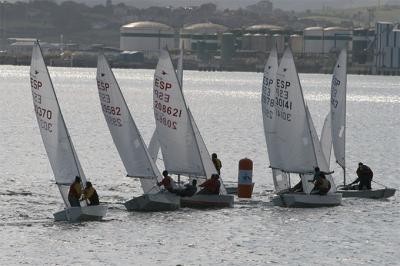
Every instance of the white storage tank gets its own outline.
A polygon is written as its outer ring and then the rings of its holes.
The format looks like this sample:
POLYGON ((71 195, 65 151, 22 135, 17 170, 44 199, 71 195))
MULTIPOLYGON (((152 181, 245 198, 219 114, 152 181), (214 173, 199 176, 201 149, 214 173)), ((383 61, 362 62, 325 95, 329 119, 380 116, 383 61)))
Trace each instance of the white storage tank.
POLYGON ((247 33, 243 35, 242 40, 242 44, 241 49, 244 50, 251 50, 252 36, 252 35, 253 34, 247 33))
POLYGON ((294 54, 295 53, 302 53, 303 51, 303 38, 302 36, 297 34, 294 34, 290 36, 290 46, 294 54))
POLYGON ((303 30, 303 36, 304 40, 303 44, 304 52, 307 53, 323 53, 323 28, 321 27, 310 27, 303 30))
POLYGON ((323 37, 324 43, 323 45, 324 53, 338 52, 344 48, 352 49, 351 45, 352 37, 352 30, 346 28, 338 27, 329 27, 324 29, 323 37))
POLYGON ((192 50, 197 50, 198 44, 200 41, 204 45, 207 50, 217 50, 220 43, 220 39, 222 38, 222 33, 227 32, 228 28, 222 25, 211 23, 200 23, 187 26, 182 29, 180 34, 185 46, 185 49, 192 50))
POLYGON ((285 39, 283 35, 279 34, 275 34, 272 36, 272 40, 273 44, 276 44, 277 49, 278 53, 283 53, 285 48, 285 39))
POLYGON ((160 48, 168 47, 169 48, 175 48, 175 32, 173 28, 167 25, 161 23, 150 21, 140 21, 124 25, 120 29, 120 49, 124 51, 133 51, 154 52, 158 52, 160 48))
POLYGON ((273 39, 272 35, 268 34, 264 34, 264 36, 266 40, 266 51, 271 51, 271 50, 273 46, 273 39))
POLYGON ((246 32, 247 31, 255 33, 261 33, 281 31, 284 29, 281 27, 276 25, 266 24, 259 24, 257 25, 253 25, 246 28, 246 32))
POLYGON ((261 34, 254 34, 252 37, 252 48, 251 50, 259 51, 263 52, 266 51, 266 39, 265 35, 261 34))

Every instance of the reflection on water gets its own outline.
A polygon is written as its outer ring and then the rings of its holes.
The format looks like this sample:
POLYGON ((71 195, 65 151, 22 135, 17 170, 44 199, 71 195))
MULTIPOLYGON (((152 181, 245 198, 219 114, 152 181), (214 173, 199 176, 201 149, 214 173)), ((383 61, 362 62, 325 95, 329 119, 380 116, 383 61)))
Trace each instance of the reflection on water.
MULTIPOLYGON (((359 200, 344 200, 343 206, 335 208, 309 209, 285 209, 272 206, 269 202, 270 191, 273 187, 262 126, 260 95, 262 73, 236 73, 184 71, 184 93, 210 152, 217 152, 223 163, 222 173, 225 180, 234 181, 237 177, 237 165, 240 158, 248 157, 254 161, 254 180, 256 184, 253 201, 238 201, 234 209, 197 211, 189 209, 162 213, 127 213, 121 203, 133 196, 141 194, 139 180, 128 178, 114 146, 99 105, 95 79, 95 69, 61 68, 50 68, 59 101, 75 147, 86 174, 97 189, 102 201, 109 203, 111 208, 105 221, 72 225, 52 222, 52 213, 62 208, 62 201, 56 187, 35 119, 29 85, 28 67, 0 66, 0 119, 1 123, 0 160, 2 183, 0 187, 0 225, 2 241, 0 245, 0 264, 75 264, 155 265, 208 265, 212 264, 233 265, 263 265, 267 264, 292 265, 366 265, 397 264, 400 241, 400 210, 397 196, 387 201, 359 200)), ((354 178, 358 161, 362 161, 371 166, 378 181, 398 189, 400 182, 398 176, 398 161, 400 120, 398 115, 400 94, 398 77, 348 76, 347 153, 348 179, 354 178)), ((152 109, 152 70, 116 70, 115 73, 135 120, 147 144, 154 130, 154 119, 152 109)), ((329 106, 330 75, 305 74, 301 76, 304 93, 318 131, 320 131, 329 106)), ((341 170, 335 166, 336 181, 341 182, 341 170)))

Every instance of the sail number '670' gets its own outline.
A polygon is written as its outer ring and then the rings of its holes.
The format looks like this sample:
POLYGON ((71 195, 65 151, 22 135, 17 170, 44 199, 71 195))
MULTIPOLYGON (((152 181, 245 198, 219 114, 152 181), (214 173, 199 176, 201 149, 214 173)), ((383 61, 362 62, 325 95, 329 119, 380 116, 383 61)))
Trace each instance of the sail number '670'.
POLYGON ((52 118, 52 111, 49 109, 42 106, 42 97, 40 93, 35 91, 39 91, 42 88, 43 84, 40 80, 35 79, 31 77, 30 80, 31 84, 32 94, 34 105, 34 110, 36 114, 38 121, 39 127, 51 133, 53 124, 50 122, 52 118))

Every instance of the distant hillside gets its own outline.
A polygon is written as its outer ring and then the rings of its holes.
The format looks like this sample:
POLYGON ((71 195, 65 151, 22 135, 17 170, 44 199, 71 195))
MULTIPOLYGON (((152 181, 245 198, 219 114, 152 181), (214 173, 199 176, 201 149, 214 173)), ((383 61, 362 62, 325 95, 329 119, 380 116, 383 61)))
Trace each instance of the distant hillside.
MULTIPOLYGON (((396 4, 400 5, 400 0, 326 0, 272 0, 274 7, 289 11, 294 10, 294 11, 317 10, 329 7, 337 9, 343 9, 367 6, 376 6, 379 1, 381 5, 388 4, 396 4)), ((249 5, 259 2, 259 0, 111 0, 114 4, 122 2, 140 8, 147 8, 151 6, 166 6, 168 5, 176 7, 183 6, 197 6, 202 4, 211 2, 217 4, 219 9, 225 9, 227 8, 232 9, 243 8, 249 5)), ((92 6, 100 4, 105 4, 106 0, 75 0, 76 2, 80 2, 92 6)), ((22 0, 6 0, 9 2, 16 2, 22 0)), ((63 2, 63 0, 53 0, 57 2, 63 2)), ((26 0, 22 2, 28 2, 26 0)))

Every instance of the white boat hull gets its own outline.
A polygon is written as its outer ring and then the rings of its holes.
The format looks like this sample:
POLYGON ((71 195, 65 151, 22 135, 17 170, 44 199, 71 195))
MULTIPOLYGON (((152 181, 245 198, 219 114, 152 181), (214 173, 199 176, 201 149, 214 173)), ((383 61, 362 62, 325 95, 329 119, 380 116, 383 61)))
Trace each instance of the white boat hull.
POLYGON ((105 205, 98 205, 94 206, 74 207, 70 207, 58 212, 54 213, 54 217, 55 221, 79 222, 86 221, 93 221, 100 220, 106 215, 108 207, 105 205))
POLYGON ((238 192, 238 186, 236 185, 231 185, 233 186, 227 185, 225 187, 227 194, 237 194, 238 192))
POLYGON ((347 198, 348 197, 367 198, 372 199, 383 199, 388 198, 394 196, 396 189, 390 188, 385 188, 383 189, 363 190, 337 190, 337 193, 341 193, 343 197, 347 198))
POLYGON ((174 194, 167 192, 162 192, 155 194, 145 194, 139 197, 134 198, 124 203, 124 204, 128 211, 141 211, 145 212, 158 211, 169 211, 176 210, 180 208, 180 197, 174 194))
POLYGON ((181 207, 200 208, 218 208, 233 207, 234 203, 234 196, 230 195, 212 195, 200 194, 196 194, 191 197, 181 197, 181 207))
POLYGON ((304 208, 327 207, 331 207, 341 205, 342 195, 337 193, 333 193, 325 195, 312 194, 298 193, 284 193, 282 194, 273 196, 272 203, 276 206, 285 207, 304 208))

